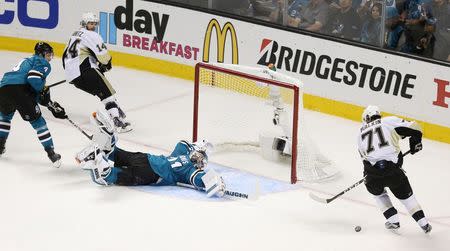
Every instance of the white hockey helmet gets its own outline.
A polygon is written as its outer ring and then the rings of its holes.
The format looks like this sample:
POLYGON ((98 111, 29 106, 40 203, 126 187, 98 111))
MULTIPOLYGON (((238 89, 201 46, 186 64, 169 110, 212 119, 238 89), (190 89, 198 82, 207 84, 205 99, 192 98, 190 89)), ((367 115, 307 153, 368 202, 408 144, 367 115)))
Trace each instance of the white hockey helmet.
POLYGON ((91 12, 87 12, 82 14, 81 22, 80 23, 82 27, 87 27, 85 26, 89 23, 99 23, 99 19, 97 15, 91 12))
POLYGON ((368 123, 374 120, 374 118, 372 117, 376 116, 377 118, 381 118, 381 115, 380 110, 378 106, 377 106, 370 105, 366 107, 362 115, 362 121, 366 123, 368 123))

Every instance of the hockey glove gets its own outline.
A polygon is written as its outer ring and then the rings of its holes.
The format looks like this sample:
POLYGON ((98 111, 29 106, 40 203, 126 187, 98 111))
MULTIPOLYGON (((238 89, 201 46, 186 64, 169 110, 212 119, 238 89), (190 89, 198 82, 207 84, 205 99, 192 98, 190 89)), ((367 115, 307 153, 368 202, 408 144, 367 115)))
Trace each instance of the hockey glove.
POLYGON ((49 102, 48 106, 47 107, 52 113, 55 118, 62 119, 66 119, 67 117, 66 112, 65 114, 65 109, 56 102, 49 102))
POLYGON ((421 139, 413 138, 415 137, 410 137, 409 142, 410 148, 410 152, 412 155, 418 152, 423 148, 422 144, 421 139))
POLYGON ((103 64, 99 63, 99 71, 103 73, 107 72, 107 71, 111 70, 112 66, 112 57, 107 64, 103 64))
POLYGON ((204 174, 201 178, 205 186, 205 192, 207 193, 207 197, 217 196, 218 197, 222 197, 224 196, 226 187, 224 182, 221 176, 212 169, 204 174))
POLYGON ((51 102, 50 95, 50 88, 49 88, 46 86, 44 86, 44 87, 39 94, 39 100, 38 98, 39 104, 40 104, 44 106, 49 106, 47 105, 51 102))

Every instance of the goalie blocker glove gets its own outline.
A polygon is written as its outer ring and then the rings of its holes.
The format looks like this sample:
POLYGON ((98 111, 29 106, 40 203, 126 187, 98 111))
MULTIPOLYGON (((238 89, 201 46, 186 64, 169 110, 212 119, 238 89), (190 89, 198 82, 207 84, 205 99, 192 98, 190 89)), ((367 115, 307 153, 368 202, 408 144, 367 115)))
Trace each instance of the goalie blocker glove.
POLYGON ((207 193, 207 197, 217 196, 218 197, 223 197, 225 194, 225 188, 226 190, 225 184, 221 176, 218 175, 215 171, 211 169, 201 178, 203 182, 205 185, 205 192, 207 193))

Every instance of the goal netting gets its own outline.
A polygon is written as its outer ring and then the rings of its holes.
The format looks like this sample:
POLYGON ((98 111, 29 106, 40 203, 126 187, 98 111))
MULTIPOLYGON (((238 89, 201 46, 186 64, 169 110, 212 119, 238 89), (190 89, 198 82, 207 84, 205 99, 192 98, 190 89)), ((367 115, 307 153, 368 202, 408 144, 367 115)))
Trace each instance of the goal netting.
POLYGON ((196 70, 194 92, 194 109, 193 140, 202 139, 207 139, 215 145, 214 161, 221 162, 236 168, 242 168, 247 171, 283 180, 290 179, 291 184, 299 181, 321 181, 335 176, 338 172, 330 160, 323 155, 309 136, 304 121, 302 84, 299 80, 263 67, 250 67, 238 65, 197 63, 196 70))

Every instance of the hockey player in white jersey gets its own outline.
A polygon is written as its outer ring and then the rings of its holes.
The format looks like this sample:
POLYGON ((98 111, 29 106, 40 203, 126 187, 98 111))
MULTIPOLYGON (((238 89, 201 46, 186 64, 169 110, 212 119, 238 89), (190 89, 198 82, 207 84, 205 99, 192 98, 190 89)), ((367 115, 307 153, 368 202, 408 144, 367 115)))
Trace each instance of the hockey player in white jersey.
POLYGON ((115 93, 117 93, 103 74, 112 68, 112 59, 103 40, 99 34, 94 31, 99 21, 97 15, 90 13, 84 13, 82 17, 81 28, 73 33, 63 53, 63 67, 65 70, 66 79, 69 83, 73 84, 78 88, 99 98, 105 106, 119 132, 126 132, 132 129, 130 123, 125 120, 126 116, 118 104, 115 93))
POLYGON ((368 191, 374 196, 378 206, 387 220, 385 224, 386 228, 392 230, 397 230, 400 226, 398 213, 393 205, 387 192, 386 187, 390 189, 394 196, 401 201, 413 218, 419 225, 425 233, 429 233, 432 228, 414 195, 409 181, 402 168, 403 159, 398 140, 409 137, 410 153, 415 154, 422 149, 422 133, 419 125, 415 122, 408 121, 394 116, 382 118, 378 106, 368 106, 364 111, 362 117, 363 123, 358 136, 358 149, 364 164, 365 185, 368 191))

